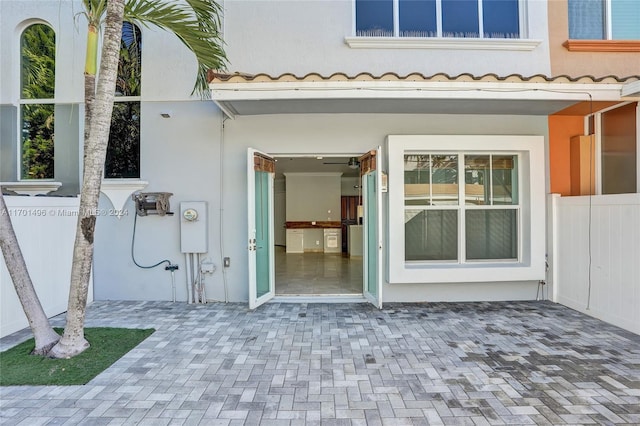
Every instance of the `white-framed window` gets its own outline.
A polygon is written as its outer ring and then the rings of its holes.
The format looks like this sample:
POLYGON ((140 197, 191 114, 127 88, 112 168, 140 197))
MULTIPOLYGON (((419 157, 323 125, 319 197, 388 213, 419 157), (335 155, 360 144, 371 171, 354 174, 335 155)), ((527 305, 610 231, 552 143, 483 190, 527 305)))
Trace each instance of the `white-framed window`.
POLYGON ((462 264, 488 260, 517 262, 519 258, 520 208, 518 197, 518 153, 434 152, 404 152, 405 262, 454 262, 462 264))
POLYGON ((141 72, 142 42, 141 29, 134 24, 125 21, 123 24, 116 90, 105 167, 105 178, 140 178, 140 133, 141 111, 141 72))
POLYGON ((524 18, 524 0, 355 0, 355 35, 365 37, 410 37, 518 39, 523 38, 524 18))
POLYGON ((636 0, 568 0, 569 22, 569 38, 576 40, 640 40, 640 2, 636 0))
POLYGON ((26 27, 22 32, 20 38, 20 84, 18 137, 20 142, 18 176, 20 180, 43 179, 54 179, 55 93, 56 36, 54 30, 45 23, 35 23, 26 27))
POLYGON ((595 129, 598 164, 596 174, 598 193, 603 194, 614 194, 637 193, 640 186, 640 174, 638 168, 640 161, 640 154, 639 150, 640 142, 640 108, 638 102, 628 102, 605 109, 595 114, 595 129))
POLYGON ((544 279, 545 210, 543 137, 533 136, 473 135, 393 135, 388 137, 389 179, 389 281, 401 283, 506 281, 515 281, 544 279))

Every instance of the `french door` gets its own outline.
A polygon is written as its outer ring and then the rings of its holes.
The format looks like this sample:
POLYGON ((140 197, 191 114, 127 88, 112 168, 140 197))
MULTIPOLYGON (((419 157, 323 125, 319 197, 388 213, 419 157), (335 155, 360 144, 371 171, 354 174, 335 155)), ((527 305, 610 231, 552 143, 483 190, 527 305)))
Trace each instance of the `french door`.
POLYGON ((273 188, 275 169, 275 160, 267 154, 248 148, 248 225, 249 279, 249 306, 251 310, 273 298, 275 294, 275 281, 274 242, 273 188))
MULTIPOLYGON (((248 186, 248 229, 249 289, 249 308, 253 309, 272 299, 275 294, 274 211, 274 190, 275 160, 268 154, 249 148, 247 176, 248 186)), ((379 308, 382 308, 382 211, 381 207, 382 175, 379 169, 381 147, 379 147, 368 152, 360 157, 360 172, 362 180, 364 217, 363 218, 363 294, 368 301, 379 308)))
POLYGON ((381 148, 370 151, 359 158, 362 183, 364 216, 363 221, 363 275, 364 279, 363 286, 363 294, 368 301, 379 308, 382 308, 382 205, 381 201, 382 187, 382 174, 380 170, 381 148))

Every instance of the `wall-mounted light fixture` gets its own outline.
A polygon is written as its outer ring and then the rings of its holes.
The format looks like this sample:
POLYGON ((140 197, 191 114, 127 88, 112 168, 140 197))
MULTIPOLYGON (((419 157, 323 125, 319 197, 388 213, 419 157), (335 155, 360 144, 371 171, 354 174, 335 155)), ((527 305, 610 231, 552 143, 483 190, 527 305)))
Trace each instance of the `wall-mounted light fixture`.
POLYGON ((166 112, 161 112, 160 114, 162 118, 171 118, 172 114, 172 112, 170 111, 164 111, 166 112))

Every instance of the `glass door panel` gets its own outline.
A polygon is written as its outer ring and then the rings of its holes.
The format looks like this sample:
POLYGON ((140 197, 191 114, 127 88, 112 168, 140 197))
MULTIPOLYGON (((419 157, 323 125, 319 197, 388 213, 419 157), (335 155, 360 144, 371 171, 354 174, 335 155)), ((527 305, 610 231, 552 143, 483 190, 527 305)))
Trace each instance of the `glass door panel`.
POLYGON ((275 293, 274 238, 273 211, 273 183, 275 168, 275 161, 268 155, 249 148, 248 153, 248 167, 247 171, 248 193, 248 220, 249 304, 252 310, 274 297, 275 293))
POLYGON ((381 194, 382 188, 381 173, 379 169, 381 148, 369 152, 360 157, 361 171, 363 190, 364 222, 363 220, 364 256, 363 263, 364 285, 363 292, 368 301, 378 307, 382 308, 382 231, 381 194))

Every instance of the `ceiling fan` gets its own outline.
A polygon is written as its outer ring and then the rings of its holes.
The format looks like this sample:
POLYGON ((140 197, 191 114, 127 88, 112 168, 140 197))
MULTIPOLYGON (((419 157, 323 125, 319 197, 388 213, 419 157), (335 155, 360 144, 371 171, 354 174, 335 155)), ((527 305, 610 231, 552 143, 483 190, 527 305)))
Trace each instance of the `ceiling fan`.
POLYGON ((347 165, 350 169, 355 169, 359 168, 360 164, 357 158, 358 157, 350 157, 348 161, 349 162, 325 162, 322 164, 328 165, 332 164, 341 165, 347 165))

